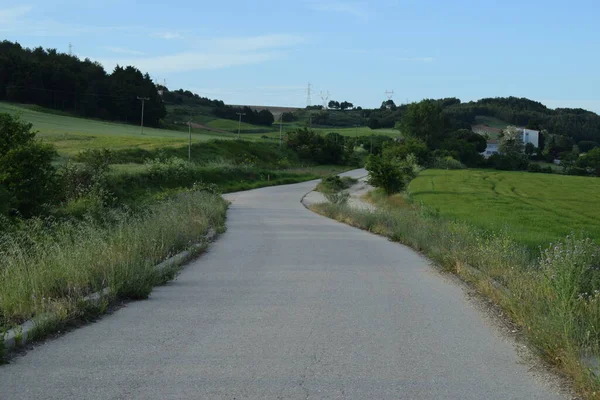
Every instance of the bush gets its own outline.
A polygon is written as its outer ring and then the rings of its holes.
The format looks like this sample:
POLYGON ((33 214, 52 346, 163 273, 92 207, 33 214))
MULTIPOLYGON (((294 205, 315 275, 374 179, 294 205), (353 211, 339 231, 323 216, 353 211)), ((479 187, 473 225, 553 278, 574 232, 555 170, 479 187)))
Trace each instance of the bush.
POLYGON ((487 161, 488 165, 496 169, 501 170, 515 171, 522 170, 527 170, 529 166, 529 162, 525 155, 512 155, 512 156, 500 154, 494 154, 487 161))
POLYGON ((336 175, 328 176, 322 179, 322 180, 317 186, 317 191, 327 194, 328 193, 335 193, 348 188, 355 184, 357 181, 356 179, 349 177, 345 177, 341 178, 336 175))
POLYGON ((534 173, 541 173, 542 171, 542 166, 536 163, 530 163, 528 167, 528 171, 534 173))
POLYGON ((436 158, 433 163, 433 168, 439 169, 456 170, 460 169, 464 169, 467 167, 459 161, 449 156, 446 157, 440 158, 436 158))
POLYGON ((10 207, 26 217, 41 212, 44 206, 52 202, 56 193, 55 169, 52 165, 52 161, 56 153, 52 147, 36 141, 35 134, 32 130, 32 124, 23 122, 17 117, 0 112, 0 184, 5 192, 4 196, 12 199, 10 207))
POLYGON ((348 201, 350 196, 348 192, 344 191, 340 192, 330 193, 325 193, 325 196, 327 200, 331 203, 335 205, 341 206, 346 205, 348 201))
POLYGON ((420 168, 416 162, 416 158, 411 154, 404 160, 380 156, 370 155, 367 159, 365 167, 369 173, 369 184, 377 188, 382 188, 388 195, 402 191, 416 175, 420 168))

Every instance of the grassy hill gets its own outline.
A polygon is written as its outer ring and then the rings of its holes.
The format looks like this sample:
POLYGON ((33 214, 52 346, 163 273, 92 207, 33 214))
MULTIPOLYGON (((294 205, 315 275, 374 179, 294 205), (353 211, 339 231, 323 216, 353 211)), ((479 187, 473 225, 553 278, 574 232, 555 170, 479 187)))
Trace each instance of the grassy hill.
POLYGON ((409 192, 414 200, 439 211, 441 215, 449 218, 466 221, 478 227, 491 230, 505 230, 516 239, 532 247, 547 244, 563 238, 570 233, 586 232, 600 244, 600 208, 596 206, 600 201, 600 180, 592 178, 543 174, 534 175, 523 172, 505 172, 478 170, 426 170, 410 183, 409 192))
MULTIPOLYGON (((35 107, 5 103, 0 103, 0 112, 20 115, 22 119, 33 124, 34 129, 39 131, 38 137, 44 141, 53 144, 61 157, 70 157, 84 150, 108 148, 113 149, 139 148, 151 150, 163 147, 187 145, 189 138, 187 132, 181 131, 151 128, 145 127, 143 136, 138 126, 73 117, 68 115, 45 112, 46 110, 35 107)), ((195 129, 193 133, 192 142, 207 141, 213 139, 222 139, 233 138, 233 135, 195 129)))

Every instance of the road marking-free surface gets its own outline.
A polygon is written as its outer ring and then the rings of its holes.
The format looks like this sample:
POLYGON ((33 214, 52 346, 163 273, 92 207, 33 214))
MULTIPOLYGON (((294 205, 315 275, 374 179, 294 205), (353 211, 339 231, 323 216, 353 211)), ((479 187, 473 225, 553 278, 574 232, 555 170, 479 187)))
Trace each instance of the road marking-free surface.
POLYGON ((514 349, 466 298, 463 290, 435 272, 426 259, 407 248, 312 213, 301 205, 300 198, 315 186, 314 182, 260 189, 226 196, 233 202, 228 215, 228 230, 200 259, 187 266, 175 281, 154 290, 148 301, 133 302, 113 314, 35 348, 0 369, 0 399, 383 399, 562 399, 528 371, 514 349))

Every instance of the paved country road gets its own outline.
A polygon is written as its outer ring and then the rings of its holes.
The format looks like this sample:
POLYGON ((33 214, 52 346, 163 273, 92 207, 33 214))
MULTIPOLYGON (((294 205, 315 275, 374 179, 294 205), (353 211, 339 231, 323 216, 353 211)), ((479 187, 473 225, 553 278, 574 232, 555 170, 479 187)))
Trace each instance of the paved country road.
MULTIPOLYGON (((464 290, 436 272, 421 256, 403 246, 311 213, 300 204, 301 197, 315 186, 315 182, 253 190, 227 196, 233 202, 228 217, 228 230, 202 257, 185 268, 175 282, 155 289, 148 301, 133 302, 113 314, 35 348, 0 369, 0 399, 461 399, 561 399, 529 371, 530 366, 520 360, 512 344, 487 322, 486 317, 465 298, 464 290)), ((350 173, 360 177, 361 170, 350 173)))

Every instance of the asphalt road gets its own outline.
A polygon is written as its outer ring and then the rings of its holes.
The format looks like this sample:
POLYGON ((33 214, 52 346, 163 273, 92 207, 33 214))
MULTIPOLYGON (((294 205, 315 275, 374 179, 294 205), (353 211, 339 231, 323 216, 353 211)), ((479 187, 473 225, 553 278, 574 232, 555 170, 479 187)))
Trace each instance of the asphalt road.
POLYGON ((315 182, 255 190, 227 196, 233 201, 228 220, 228 230, 203 257, 189 265, 174 282, 154 290, 149 300, 130 303, 115 313, 39 346, 0 369, 0 399, 391 399, 559 399, 518 356, 514 348, 467 299, 462 289, 436 272, 422 257, 405 247, 314 214, 302 207, 300 198, 315 186, 315 182))

